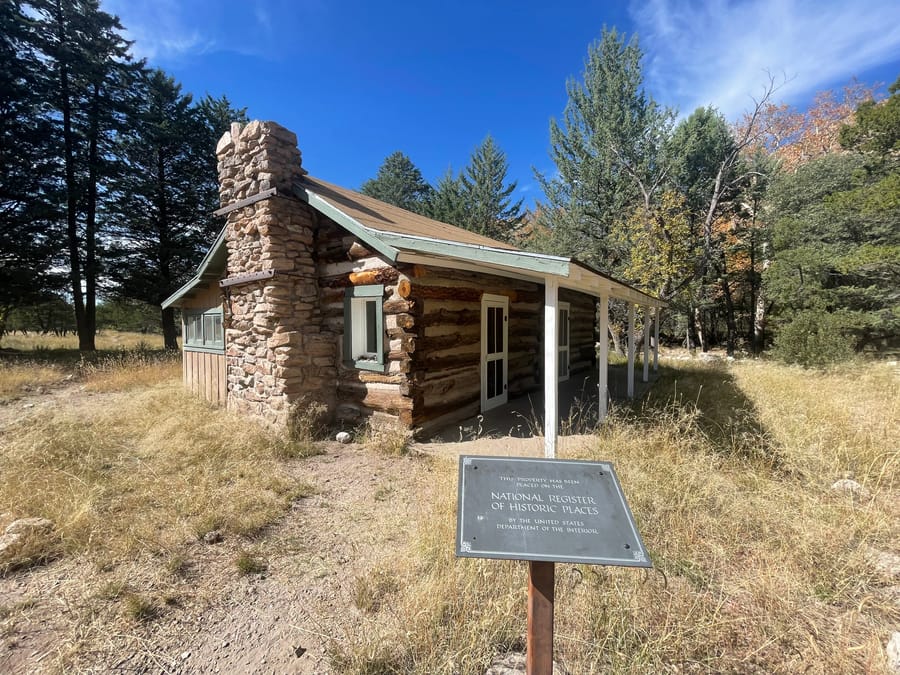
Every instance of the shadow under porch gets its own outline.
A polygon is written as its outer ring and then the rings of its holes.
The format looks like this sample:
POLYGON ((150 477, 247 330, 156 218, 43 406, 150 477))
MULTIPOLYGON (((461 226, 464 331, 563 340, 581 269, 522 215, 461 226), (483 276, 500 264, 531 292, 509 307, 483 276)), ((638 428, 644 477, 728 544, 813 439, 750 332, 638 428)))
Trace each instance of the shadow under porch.
MULTIPOLYGON (((542 387, 527 394, 513 399, 507 403, 480 414, 446 426, 428 435, 428 441, 443 443, 467 441, 487 437, 531 438, 543 436, 544 400, 544 391, 542 387)), ((599 371, 596 368, 571 375, 568 380, 558 383, 559 432, 561 436, 587 432, 597 424, 599 401, 598 393, 599 371)), ((608 368, 608 390, 611 403, 629 401, 627 395, 627 364, 611 364, 608 368)), ((639 360, 635 365, 634 399, 641 399, 659 378, 659 372, 650 367, 647 382, 642 381, 642 366, 639 360)))

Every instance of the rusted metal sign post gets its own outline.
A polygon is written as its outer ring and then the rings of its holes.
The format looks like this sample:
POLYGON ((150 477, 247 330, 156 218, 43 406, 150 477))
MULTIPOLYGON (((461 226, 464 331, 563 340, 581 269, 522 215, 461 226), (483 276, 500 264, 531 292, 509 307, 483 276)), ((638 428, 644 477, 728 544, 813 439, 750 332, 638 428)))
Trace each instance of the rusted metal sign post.
POLYGON ((528 675, 550 675, 552 671, 555 562, 642 567, 652 566, 612 465, 607 462, 499 457, 461 456, 460 461, 456 556, 524 560, 529 561, 527 649, 526 660, 528 675))

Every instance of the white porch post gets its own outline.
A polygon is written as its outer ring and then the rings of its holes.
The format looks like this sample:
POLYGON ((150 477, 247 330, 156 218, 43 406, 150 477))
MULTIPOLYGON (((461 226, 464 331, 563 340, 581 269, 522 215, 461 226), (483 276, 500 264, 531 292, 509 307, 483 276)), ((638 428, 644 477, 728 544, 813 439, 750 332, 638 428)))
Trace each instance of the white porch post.
POLYGON ((658 372, 659 366, 659 336, 660 314, 660 309, 658 306, 654 312, 654 345, 653 366, 654 372, 658 372))
POLYGON ((646 384, 649 380, 649 360, 650 326, 650 312, 651 308, 645 305, 644 310, 643 352, 642 363, 643 367, 642 380, 646 384))
POLYGON ((544 334, 544 418, 545 458, 555 458, 558 428, 558 354, 557 350, 558 336, 558 280, 554 277, 547 276, 545 281, 544 334))
POLYGON ((635 355, 635 305, 629 302, 628 318, 627 371, 627 394, 628 398, 634 398, 634 377, 635 355))
POLYGON ((608 334, 609 326, 609 315, 608 310, 609 300, 608 296, 601 295, 599 309, 600 313, 599 324, 599 351, 598 360, 599 382, 599 396, 598 400, 599 404, 598 418, 600 422, 605 421, 608 413, 608 348, 609 338, 608 334))

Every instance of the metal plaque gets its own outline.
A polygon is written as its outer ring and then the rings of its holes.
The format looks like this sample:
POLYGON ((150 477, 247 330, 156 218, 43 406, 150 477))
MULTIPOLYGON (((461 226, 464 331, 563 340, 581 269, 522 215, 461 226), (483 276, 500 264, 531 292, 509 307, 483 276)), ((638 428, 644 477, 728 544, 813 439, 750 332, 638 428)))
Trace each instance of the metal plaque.
POLYGON ((652 566, 612 465, 607 462, 474 456, 461 456, 459 465, 457 541, 456 556, 643 567, 652 566))

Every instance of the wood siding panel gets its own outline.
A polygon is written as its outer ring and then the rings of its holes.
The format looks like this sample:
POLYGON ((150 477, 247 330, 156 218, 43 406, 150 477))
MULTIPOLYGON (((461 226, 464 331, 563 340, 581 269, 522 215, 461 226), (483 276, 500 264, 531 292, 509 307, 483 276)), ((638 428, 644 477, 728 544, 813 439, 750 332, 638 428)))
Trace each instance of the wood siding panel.
POLYGON ((225 375, 226 362, 224 354, 193 351, 184 351, 183 358, 184 386, 194 394, 198 395, 217 405, 224 405, 227 397, 227 385, 225 375))

